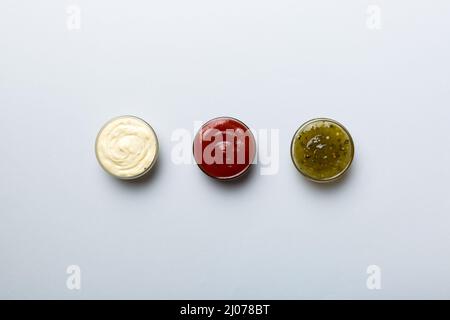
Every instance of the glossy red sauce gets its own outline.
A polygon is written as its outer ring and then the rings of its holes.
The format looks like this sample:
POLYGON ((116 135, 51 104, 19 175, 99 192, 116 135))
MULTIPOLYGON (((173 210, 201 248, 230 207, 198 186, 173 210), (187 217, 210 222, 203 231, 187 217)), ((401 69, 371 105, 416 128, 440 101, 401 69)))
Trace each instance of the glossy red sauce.
POLYGON ((238 177, 247 171, 250 167, 255 157, 256 149, 256 143, 253 135, 247 126, 235 118, 222 117, 211 120, 202 126, 195 138, 194 143, 194 157, 198 165, 204 173, 214 178, 225 180, 238 177))

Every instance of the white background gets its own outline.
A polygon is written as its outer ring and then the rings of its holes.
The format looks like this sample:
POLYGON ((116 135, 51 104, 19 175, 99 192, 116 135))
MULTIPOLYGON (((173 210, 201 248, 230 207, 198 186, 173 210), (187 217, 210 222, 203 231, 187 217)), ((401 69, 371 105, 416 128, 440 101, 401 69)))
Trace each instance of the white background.
POLYGON ((450 114, 450 2, 446 0, 346 1, 324 0, 215 0, 113 1, 1 0, 0 13, 0 298, 187 298, 262 298, 266 299, 331 298, 450 298, 450 143, 448 133, 450 114), (171 162, 172 132, 179 127, 192 130, 193 122, 223 115, 236 116, 254 129, 280 129, 280 171, 274 176, 260 176, 258 166, 246 179, 228 185, 211 180, 194 165, 177 166, 171 162), (302 122, 321 115, 341 121, 352 133, 357 151, 351 173, 337 185, 321 186, 305 181, 292 165, 289 152, 290 137, 302 122), (94 143, 97 132, 107 119, 124 114, 132 114, 146 119, 159 135, 161 152, 157 168, 147 180, 138 184, 118 181, 104 173, 95 160, 94 143), (382 290, 375 291, 366 289, 366 268, 374 263, 382 268, 382 290), (82 267, 82 290, 70 291, 66 286, 66 267, 73 264, 82 267), (378 5, 382 11, 382 30, 374 31, 366 27, 368 5, 378 5), (67 6, 74 4, 81 8, 81 30, 67 30, 67 6))

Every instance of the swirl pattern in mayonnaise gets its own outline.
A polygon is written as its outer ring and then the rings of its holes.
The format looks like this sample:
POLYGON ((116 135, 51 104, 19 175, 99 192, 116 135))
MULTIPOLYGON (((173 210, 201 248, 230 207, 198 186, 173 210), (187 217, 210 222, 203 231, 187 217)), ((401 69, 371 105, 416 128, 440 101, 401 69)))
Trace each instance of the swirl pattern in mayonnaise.
POLYGON ((158 142, 157 137, 154 131, 148 123, 141 119, 133 116, 121 116, 110 121, 102 128, 97 137, 96 144, 96 155, 100 164, 107 172, 116 177, 122 179, 132 179, 139 178, 150 170, 156 161, 158 153, 158 142))

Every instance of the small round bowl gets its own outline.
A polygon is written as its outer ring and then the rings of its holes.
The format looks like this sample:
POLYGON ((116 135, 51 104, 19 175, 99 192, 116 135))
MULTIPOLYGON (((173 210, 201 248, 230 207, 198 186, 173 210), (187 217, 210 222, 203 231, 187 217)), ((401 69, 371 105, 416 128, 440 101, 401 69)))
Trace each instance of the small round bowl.
POLYGON ((292 138, 291 147, 291 158, 297 170, 308 179, 315 182, 322 183, 332 182, 337 180, 343 176, 351 166, 354 156, 354 142, 348 130, 341 124, 334 120, 326 118, 317 118, 309 121, 300 126, 292 138))
POLYGON ((207 175, 213 178, 224 181, 238 178, 245 174, 250 168, 254 160, 256 153, 256 144, 254 136, 249 127, 239 120, 231 117, 218 117, 209 121, 202 126, 194 138, 193 147, 194 158, 199 168, 207 175))
POLYGON ((133 116, 127 115, 117 117, 110 120, 102 127, 97 136, 95 144, 95 151, 96 157, 100 165, 106 172, 115 177, 124 180, 134 180, 142 177, 148 173, 153 167, 157 160, 159 152, 159 144, 157 136, 154 130, 147 122, 140 118, 133 116))

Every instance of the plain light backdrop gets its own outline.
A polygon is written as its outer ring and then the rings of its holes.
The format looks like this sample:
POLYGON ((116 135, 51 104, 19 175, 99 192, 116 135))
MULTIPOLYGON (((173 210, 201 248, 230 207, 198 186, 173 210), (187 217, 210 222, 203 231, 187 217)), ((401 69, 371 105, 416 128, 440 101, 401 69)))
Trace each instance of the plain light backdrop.
POLYGON ((50 0, 1 0, 0 13, 0 298, 62 298, 236 299, 365 298, 450 298, 450 136, 450 2, 446 0, 353 0, 345 1, 323 0, 166 0, 162 1, 50 0), (261 176, 258 167, 241 182, 224 184, 213 181, 193 165, 176 165, 171 161, 172 133, 181 127, 192 131, 193 123, 224 115, 237 117, 254 129, 280 129, 280 169, 277 175, 261 176), (153 126, 159 137, 161 152, 157 168, 144 183, 125 183, 109 177, 96 162, 93 145, 99 128, 110 118, 127 113, 141 117, 153 126), (336 119, 348 128, 356 143, 356 157, 349 175, 337 185, 319 186, 304 180, 291 163, 289 147, 293 132, 306 120, 322 116, 336 119), (366 268, 374 264, 382 269, 382 290, 368 290, 366 268), (77 264, 82 271, 81 290, 68 290, 66 267, 77 264), (375 31, 367 26, 369 5, 381 9, 381 29, 375 31), (80 30, 67 28, 67 7, 81 8, 80 30))

